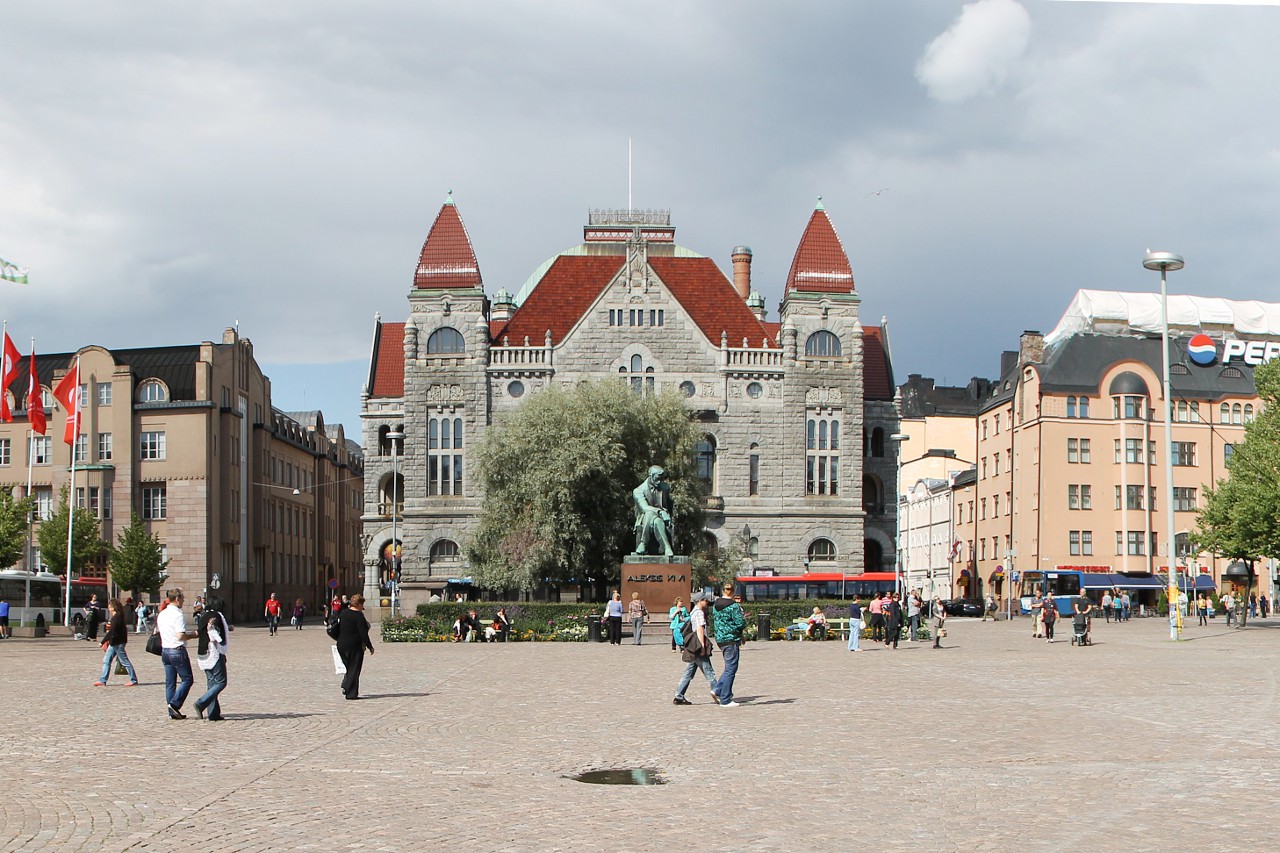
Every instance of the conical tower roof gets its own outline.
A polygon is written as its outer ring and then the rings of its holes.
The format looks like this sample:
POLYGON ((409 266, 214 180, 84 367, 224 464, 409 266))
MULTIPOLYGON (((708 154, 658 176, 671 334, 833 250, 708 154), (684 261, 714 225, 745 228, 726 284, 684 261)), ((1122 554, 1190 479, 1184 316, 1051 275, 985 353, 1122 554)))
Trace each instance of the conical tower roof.
POLYGON ((442 207, 423 245, 414 277, 414 288, 423 289, 480 288, 482 283, 477 260, 469 236, 450 193, 442 207))
POLYGON ((841 293, 852 293, 855 289, 851 266, 844 248, 819 198, 818 203, 800 240, 786 283, 786 291, 841 293))

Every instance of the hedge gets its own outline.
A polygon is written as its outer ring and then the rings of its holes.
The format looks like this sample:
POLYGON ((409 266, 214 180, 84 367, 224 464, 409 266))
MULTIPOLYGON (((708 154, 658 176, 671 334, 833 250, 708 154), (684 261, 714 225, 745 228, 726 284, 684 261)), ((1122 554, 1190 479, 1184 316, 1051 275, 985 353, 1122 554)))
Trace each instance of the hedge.
MULTIPOLYGON (((596 603, 489 602, 441 602, 418 605, 416 616, 382 620, 382 638, 384 642, 447 642, 451 640, 453 622, 470 608, 475 607, 481 625, 489 624, 499 608, 505 608, 512 630, 508 640, 517 642, 538 641, 586 642, 588 633, 587 616, 603 614, 604 604, 596 603)), ((745 640, 756 640, 759 613, 769 613, 773 638, 778 638, 795 619, 808 617, 816 605, 830 618, 847 618, 849 602, 836 600, 769 600, 743 603, 746 620, 745 640)), ((666 615, 655 610, 651 612, 650 628, 664 629, 666 615)))

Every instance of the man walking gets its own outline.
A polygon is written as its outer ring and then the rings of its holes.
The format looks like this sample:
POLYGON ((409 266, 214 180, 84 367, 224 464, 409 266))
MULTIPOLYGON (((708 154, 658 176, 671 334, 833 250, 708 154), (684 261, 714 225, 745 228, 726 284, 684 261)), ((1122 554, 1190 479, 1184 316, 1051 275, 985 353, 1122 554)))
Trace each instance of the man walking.
POLYGON ((886 625, 885 629, 886 633, 884 642, 886 646, 895 650, 897 649, 903 624, 903 610, 901 605, 899 593, 894 592, 887 604, 883 606, 884 617, 886 625))
POLYGON ((689 685, 696 670, 701 670, 708 683, 714 700, 719 704, 720 698, 716 691, 716 676, 710 661, 712 651, 710 638, 706 630, 706 622, 708 599, 706 593, 698 592, 692 599, 693 608, 690 615, 692 637, 682 652, 682 659, 687 665, 678 685, 673 705, 689 705, 694 704, 685 698, 685 692, 689 685))
POLYGON ((264 615, 268 624, 270 637, 277 634, 282 604, 278 598, 276 593, 272 592, 265 604, 264 615))
POLYGON ((179 588, 168 592, 169 604, 157 616, 157 630, 161 636, 162 648, 162 661, 165 669, 167 710, 170 718, 176 720, 187 719, 180 710, 193 684, 193 676, 190 661, 185 644, 187 640, 194 638, 197 634, 188 631, 182 608, 184 601, 183 591, 179 588))
POLYGON ((740 605, 733 597, 733 585, 730 581, 722 586, 722 596, 716 599, 713 605, 714 613, 714 632, 715 642, 720 646, 724 661, 723 671, 719 679, 713 686, 713 692, 718 696, 720 705, 727 707, 737 707, 738 703, 733 700, 733 691, 734 681, 739 664, 740 649, 745 627, 745 617, 740 605))

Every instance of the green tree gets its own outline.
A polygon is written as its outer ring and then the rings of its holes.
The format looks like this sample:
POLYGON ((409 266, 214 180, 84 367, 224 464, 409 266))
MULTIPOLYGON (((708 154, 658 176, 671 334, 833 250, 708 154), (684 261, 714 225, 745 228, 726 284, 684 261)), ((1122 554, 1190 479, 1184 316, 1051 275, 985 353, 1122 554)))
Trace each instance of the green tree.
POLYGON ((1252 567, 1258 558, 1280 558, 1280 359, 1258 366, 1254 372, 1255 385, 1263 407, 1259 416, 1245 427, 1245 439, 1236 445, 1227 465, 1228 477, 1205 489, 1206 503, 1198 512, 1195 542, 1202 549, 1231 559, 1245 561, 1252 567))
POLYGON ((163 558, 163 549, 157 536, 150 534, 136 512, 132 512, 130 524, 119 534, 116 547, 111 551, 111 575, 120 587, 131 591, 136 599, 142 591, 157 590, 163 578, 168 561, 163 558))
MULTIPOLYGON (((52 516, 39 524, 38 536, 43 560, 54 574, 65 574, 67 559, 67 539, 69 508, 68 487, 64 486, 61 492, 60 504, 52 516)), ((85 567, 98 560, 109 551, 110 545, 101 539, 97 521, 88 509, 76 508, 74 512, 71 547, 73 571, 78 574, 83 573, 85 567)))
POLYGON ((490 589, 529 591, 542 582, 595 582, 598 592, 618 579, 621 558, 634 550, 632 490, 644 479, 650 464, 664 465, 671 480, 676 553, 689 554, 703 544, 703 487, 695 472, 694 449, 701 436, 679 394, 640 395, 615 380, 562 388, 554 384, 496 423, 477 450, 475 471, 484 494, 477 531, 466 549, 477 583, 490 589))
POLYGON ((34 501, 30 498, 15 498, 9 489, 0 489, 0 567, 12 566, 19 561, 25 551, 28 533, 28 519, 34 501))

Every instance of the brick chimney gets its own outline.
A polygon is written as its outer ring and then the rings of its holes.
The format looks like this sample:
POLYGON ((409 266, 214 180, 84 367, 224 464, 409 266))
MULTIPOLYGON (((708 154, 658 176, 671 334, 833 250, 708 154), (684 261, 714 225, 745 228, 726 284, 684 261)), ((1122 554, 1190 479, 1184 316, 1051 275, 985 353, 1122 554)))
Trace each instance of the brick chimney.
POLYGON ((1044 345, 1044 337, 1039 331, 1029 330, 1023 332, 1020 338, 1019 363, 1023 365, 1030 363, 1039 363, 1043 357, 1044 345))
POLYGON ((751 292, 751 274, 752 252, 751 248, 743 244, 734 248, 732 252, 733 278, 733 283, 735 290, 741 299, 747 300, 751 292))

